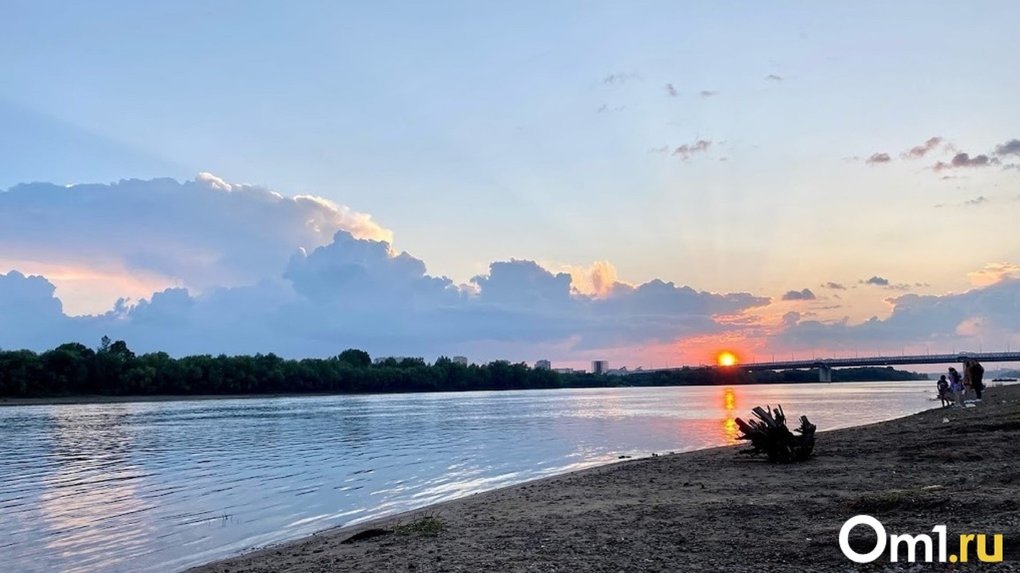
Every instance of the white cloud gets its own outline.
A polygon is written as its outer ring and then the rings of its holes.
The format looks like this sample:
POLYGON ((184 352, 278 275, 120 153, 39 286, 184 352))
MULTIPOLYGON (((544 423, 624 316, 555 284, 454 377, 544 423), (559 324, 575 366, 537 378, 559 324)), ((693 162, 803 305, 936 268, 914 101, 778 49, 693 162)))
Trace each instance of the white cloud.
MULTIPOLYGON (((112 275, 116 273, 147 277, 146 284, 180 285, 199 290, 219 286, 250 284, 266 276, 276 275, 298 248, 312 249, 329 242, 338 230, 350 231, 355 237, 392 241, 392 232, 378 225, 370 216, 322 198, 305 195, 288 197, 258 186, 233 184, 204 172, 191 181, 180 183, 171 179, 125 180, 107 185, 94 184, 61 186, 45 183, 18 184, 0 195, 0 271, 19 268, 33 272, 62 267, 112 275)), ((65 298, 76 299, 71 285, 55 276, 53 280, 65 298)))
MULTIPOLYGON (((715 294, 656 279, 636 286, 622 282, 608 261, 567 269, 526 260, 498 261, 466 285, 429 274, 424 261, 392 248, 389 233, 366 216, 317 198, 289 198, 262 188, 235 185, 203 173, 193 183, 162 180, 65 187, 43 184, 22 185, 0 194, 0 246, 16 260, 41 265, 66 279, 69 267, 97 277, 114 276, 92 271, 108 264, 129 276, 178 277, 171 288, 156 287, 137 302, 123 300, 89 316, 68 316, 57 280, 13 272, 0 276, 0 347, 48 348, 70 340, 94 344, 104 335, 124 339, 137 351, 165 350, 173 354, 274 352, 287 356, 326 356, 353 345, 377 354, 423 355, 468 354, 477 359, 546 357, 563 361, 599 355, 619 356, 621 349, 674 348, 673 352, 694 352, 676 343, 710 345, 736 337, 755 347, 773 333, 776 349, 873 347, 939 341, 959 346, 978 337, 1014 336, 1020 328, 1020 267, 1011 263, 993 263, 969 276, 980 287, 966 293, 939 296, 908 294, 889 299, 892 315, 858 324, 819 322, 809 312, 778 315, 767 329, 760 320, 772 300, 748 293, 715 294)), ((888 288, 899 288, 877 275, 864 282, 888 288)))
MULTIPOLYGON (((767 304, 770 300, 745 293, 723 294, 703 292, 657 280, 634 286, 619 281, 612 265, 604 261, 593 264, 576 285, 570 273, 553 272, 530 260, 497 261, 466 285, 455 285, 449 278, 429 276, 424 262, 405 252, 396 252, 387 241, 355 237, 351 231, 338 230, 328 244, 295 249, 294 233, 276 233, 234 242, 223 227, 201 241, 173 240, 160 246, 165 260, 177 261, 204 244, 206 252, 217 246, 220 256, 210 258, 210 263, 254 260, 268 252, 289 254, 273 271, 258 275, 263 266, 242 267, 256 279, 241 285, 216 285, 197 291, 187 286, 162 290, 136 303, 122 300, 110 310, 87 317, 66 317, 49 280, 12 273, 0 279, 1 315, 9 325, 46 324, 46 329, 29 332, 19 326, 0 331, 0 346, 44 348, 72 340, 95 343, 102 335, 125 339, 137 351, 165 350, 174 354, 275 352, 287 356, 324 356, 350 346, 363 347, 375 354, 435 355, 508 348, 544 355, 551 347, 572 355, 654 341, 671 341, 686 335, 725 332, 733 327, 714 318, 767 304)), ((259 189, 254 207, 246 195, 253 191, 203 174, 195 183, 156 182, 175 193, 229 196, 241 193, 241 204, 262 221, 277 222, 261 213, 261 201, 271 201, 278 209, 294 209, 295 202, 259 189)), ((205 204, 193 199, 184 203, 172 217, 177 227, 200 232, 210 219, 205 204)), ((86 209, 71 215, 71 226, 85 228, 95 221, 112 221, 108 212, 86 209)), ((150 228, 135 246, 148 254, 148 244, 164 234, 150 228)), ((98 250, 104 242, 94 239, 79 255, 98 250)), ((120 208, 120 216, 129 216, 138 204, 120 208)), ((296 236, 306 244, 317 234, 296 236)), ((43 191, 63 198, 61 192, 47 188, 43 191)), ((138 182, 133 187, 144 188, 155 182, 138 182)), ((116 187, 97 186, 105 193, 116 187)), ((44 256, 47 251, 24 249, 44 256)), ((237 222, 224 225, 237 230, 237 222)))

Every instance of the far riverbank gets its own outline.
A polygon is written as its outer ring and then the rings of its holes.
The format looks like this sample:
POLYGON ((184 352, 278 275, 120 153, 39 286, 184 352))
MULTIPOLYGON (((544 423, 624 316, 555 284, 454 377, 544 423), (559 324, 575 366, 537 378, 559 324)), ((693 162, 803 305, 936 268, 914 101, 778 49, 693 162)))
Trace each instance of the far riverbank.
MULTIPOLYGON (((689 380, 682 378, 672 378, 678 372, 665 372, 641 374, 633 374, 626 376, 575 374, 580 381, 568 386, 553 386, 534 388, 484 388, 397 390, 382 391, 286 392, 203 394, 71 394, 22 397, 0 396, 0 407, 10 406, 65 405, 151 402, 291 398, 334 396, 358 396, 396 394, 413 394, 447 392, 471 392, 580 389, 643 387, 651 388, 690 387, 761 386, 788 384, 818 384, 816 373, 809 371, 781 371, 779 372, 757 373, 759 380, 739 377, 719 379, 703 376, 689 380)), ((847 369, 840 374, 841 378, 823 384, 864 383, 878 383, 927 380, 925 375, 885 368, 877 369, 847 369), (890 379, 877 378, 878 375, 891 373, 890 379)), ((706 368, 692 369, 686 374, 712 371, 716 369, 706 368)))

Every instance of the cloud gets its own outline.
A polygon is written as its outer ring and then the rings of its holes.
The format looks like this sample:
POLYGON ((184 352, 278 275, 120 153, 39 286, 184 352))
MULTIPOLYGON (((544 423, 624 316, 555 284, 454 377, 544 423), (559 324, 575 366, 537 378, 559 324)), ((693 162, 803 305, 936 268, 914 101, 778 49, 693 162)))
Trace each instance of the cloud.
POLYGON ((949 163, 939 161, 931 167, 936 171, 942 171, 947 169, 979 167, 984 167, 993 164, 997 164, 998 160, 983 154, 972 157, 967 153, 961 152, 955 155, 949 163))
POLYGON ((666 91, 668 96, 673 97, 677 97, 678 93, 676 89, 672 83, 667 83, 665 86, 666 91))
MULTIPOLYGON (((177 285, 199 290, 210 287, 249 284, 279 271, 298 248, 312 249, 329 242, 337 231, 344 230, 359 238, 392 241, 392 232, 376 223, 372 217, 320 197, 305 195, 288 197, 259 186, 232 184, 205 172, 182 184, 171 179, 125 180, 111 184, 88 184, 65 186, 42 183, 16 185, 0 195, 0 272, 16 267, 33 272, 57 268, 80 269, 109 276, 147 277, 144 284, 177 285)), ((74 282, 53 277, 59 289, 74 282)))
POLYGON ((602 104, 595 112, 600 114, 609 113, 618 113, 624 111, 626 108, 626 106, 615 106, 611 107, 607 104, 602 104))
POLYGON ((810 289, 805 288, 800 291, 792 290, 787 292, 782 296, 782 300, 787 301, 796 301, 815 300, 816 296, 810 289))
POLYGON ((994 153, 999 156, 1013 155, 1020 156, 1020 139, 1012 139, 1000 145, 996 146, 994 153))
POLYGON ((457 290, 449 279, 429 277, 426 273, 425 264, 407 253, 395 253, 387 242, 357 239, 348 233, 341 231, 336 234, 332 243, 315 249, 310 255, 300 252, 294 254, 282 276, 291 282, 295 291, 312 301, 327 302, 333 305, 361 307, 365 305, 405 303, 410 300, 437 302, 458 296, 457 290))
MULTIPOLYGON (((44 277, 38 276, 27 276, 15 270, 0 275, 0 349, 9 350, 22 348, 47 349, 74 339, 73 332, 86 334, 88 324, 83 319, 65 316, 61 302, 55 295, 56 286, 44 277)), ((87 340, 98 340, 93 335, 87 340)))
POLYGON ((968 273, 968 278, 973 286, 987 286, 997 284, 1004 281, 1012 279, 1020 279, 1020 266, 1007 262, 1000 262, 996 263, 988 263, 982 269, 968 273))
POLYGON ((924 143, 913 147, 909 150, 902 153, 901 157, 905 159, 917 159, 922 158, 930 152, 937 148, 943 141, 943 138, 938 136, 934 136, 925 141, 924 143))
POLYGON ((886 278, 878 276, 873 276, 866 280, 857 281, 861 284, 881 287, 890 290, 905 291, 912 288, 910 284, 904 283, 898 283, 894 284, 886 278))
POLYGON ((635 79, 638 79, 638 74, 630 72, 619 72, 606 75, 601 82, 606 85, 611 85, 622 84, 635 79))
POLYGON ((887 163, 891 161, 891 157, 886 153, 873 153, 865 162, 869 164, 874 164, 887 163))
POLYGON ((972 206, 976 206, 984 204, 989 202, 990 200, 983 196, 978 196, 978 197, 965 201, 963 205, 972 206))
MULTIPOLYGON (((328 356, 347 346, 362 347, 374 354, 424 355, 467 354, 482 360, 498 358, 530 358, 556 347, 560 358, 647 344, 670 343, 682 337, 726 333, 743 327, 732 318, 772 300, 747 293, 711 293, 659 280, 633 285, 620 281, 615 268, 605 260, 568 273, 552 271, 533 261, 515 259, 491 263, 489 270, 463 285, 428 273, 424 261, 394 249, 389 241, 356 237, 353 231, 339 229, 325 244, 295 247, 294 235, 269 229, 262 238, 246 231, 225 246, 219 233, 179 242, 158 228, 159 222, 151 216, 149 230, 132 223, 128 229, 143 234, 133 245, 143 253, 160 244, 162 261, 175 261, 197 251, 218 253, 222 264, 239 266, 255 278, 242 284, 215 284, 199 289, 186 285, 164 288, 136 301, 122 299, 93 315, 68 316, 52 281, 14 271, 0 276, 0 347, 44 349, 70 340, 95 344, 104 335, 127 340, 137 352, 164 350, 173 354, 274 352, 286 356, 328 356), (287 257, 272 256, 278 267, 262 274, 260 265, 234 263, 258 259, 268 253, 287 253, 287 257)), ((290 228, 260 211, 264 201, 285 213, 296 208, 294 200, 263 190, 250 197, 251 191, 209 177, 183 184, 162 180, 94 187, 97 194, 111 193, 124 202, 101 202, 112 214, 97 208, 63 211, 68 229, 99 229, 98 221, 111 224, 152 208, 160 210, 180 228, 195 233, 221 216, 221 232, 240 232, 248 228, 231 220, 215 201, 236 201, 233 217, 250 214, 271 227, 290 228), (154 202, 143 206, 133 192, 141 188, 154 202), (179 205, 163 198, 165 192, 182 197, 179 205)), ((337 208, 316 202, 299 204, 304 215, 323 215, 315 221, 337 222, 325 216, 337 208)), ((71 191, 54 186, 33 187, 60 204, 71 191)), ((88 186, 74 190, 72 197, 100 201, 88 186)), ((74 253, 84 257, 105 244, 99 241, 74 253)), ((50 251, 34 250, 37 260, 46 263, 50 251)), ((321 230, 308 231, 314 239, 321 230)))
POLYGON ((621 284, 618 278, 618 273, 615 267, 608 261, 596 261, 588 267, 582 267, 570 265, 564 265, 562 270, 570 274, 572 287, 575 292, 595 297, 604 297, 609 295, 618 283, 621 284))
POLYGON ((783 77, 776 74, 768 74, 765 78, 766 80, 771 81, 781 82, 784 78, 783 77))
POLYGON ((707 152, 707 150, 712 146, 712 141, 699 139, 694 144, 684 144, 674 149, 672 155, 678 156, 685 161, 695 154, 707 152))
POLYGON ((851 324, 845 319, 833 322, 801 321, 777 334, 775 343, 791 349, 823 348, 842 349, 888 348, 930 347, 931 352, 949 352, 953 350, 977 350, 982 341, 1007 340, 1020 334, 1016 317, 1020 315, 1020 279, 1005 279, 992 285, 957 294, 931 295, 906 294, 889 300, 894 309, 887 319, 874 317, 859 324, 851 324))
MULTIPOLYGON (((949 162, 939 161, 932 165, 932 169, 937 172, 953 169, 964 168, 976 168, 1003 164, 1001 159, 1010 156, 1020 156, 1020 140, 1012 139, 995 147, 991 154, 981 154, 974 156, 964 152, 956 153, 949 162)), ((909 154, 913 157, 921 157, 940 142, 940 138, 932 138, 923 146, 915 147, 904 155, 909 154)), ((1015 168, 1014 164, 1003 165, 1003 169, 1015 168)), ((946 143, 946 149, 953 149, 950 145, 946 143)))
POLYGON ((719 91, 715 90, 703 90, 699 92, 699 94, 702 98, 708 98, 713 97, 719 94, 719 91))
POLYGON ((37 320, 48 321, 63 314, 61 302, 54 297, 55 286, 42 276, 26 276, 16 271, 12 271, 6 274, 0 274, 0 323, 9 328, 10 325, 30 325, 37 320))
POLYGON ((825 288, 836 290, 846 290, 846 286, 840 283, 830 281, 820 285, 825 288))

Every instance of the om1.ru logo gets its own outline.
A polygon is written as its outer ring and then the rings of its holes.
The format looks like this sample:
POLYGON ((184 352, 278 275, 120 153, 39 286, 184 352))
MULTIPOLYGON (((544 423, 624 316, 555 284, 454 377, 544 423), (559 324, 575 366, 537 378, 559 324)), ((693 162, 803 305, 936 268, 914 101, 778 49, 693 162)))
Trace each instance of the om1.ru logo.
MULTIPOLYGON (((899 562, 900 548, 906 546, 906 561, 912 563, 917 560, 918 545, 922 545, 924 552, 924 562, 933 563, 933 552, 935 547, 932 537, 926 534, 913 535, 905 534, 901 535, 887 534, 885 528, 879 520, 869 515, 857 515, 846 521, 839 532, 839 546, 845 557, 857 563, 869 563, 878 559, 885 551, 888 544, 890 562, 899 562), (850 532, 858 525, 870 527, 878 537, 875 547, 867 553, 859 553, 850 546, 849 540, 850 532)), ((972 542, 976 547, 976 558, 982 562, 1001 562, 1003 558, 1003 534, 994 534, 993 538, 994 548, 992 554, 987 553, 986 534, 960 534, 959 539, 959 554, 949 555, 947 561, 965 563, 970 559, 969 549, 972 542)), ((947 529, 945 525, 936 525, 931 531, 937 535, 938 562, 946 563, 947 559, 947 529)))

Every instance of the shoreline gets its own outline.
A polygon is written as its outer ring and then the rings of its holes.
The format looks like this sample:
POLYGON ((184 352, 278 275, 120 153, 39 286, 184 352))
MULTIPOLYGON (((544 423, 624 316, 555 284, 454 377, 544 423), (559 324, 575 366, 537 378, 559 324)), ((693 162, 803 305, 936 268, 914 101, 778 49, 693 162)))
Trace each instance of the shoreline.
MULTIPOLYGON (((935 408, 896 419, 819 433, 815 457, 807 463, 779 466, 736 453, 744 446, 724 446, 684 453, 622 461, 530 481, 352 525, 328 529, 302 539, 277 544, 187 570, 192 573, 236 573, 338 571, 770 571, 808 563, 812 571, 911 570, 910 563, 890 564, 887 556, 869 565, 856 565, 843 556, 836 541, 842 522, 861 512, 875 516, 893 533, 924 533, 937 524, 947 524, 952 552, 956 533, 1004 533, 1005 564, 957 564, 958 571, 991 566, 998 571, 1020 568, 1020 386, 990 387, 983 403, 974 408, 948 409, 935 408)), ((810 412, 787 412, 792 418, 810 412)))
MULTIPOLYGON (((610 386, 586 386, 551 388, 537 388, 490 390, 474 390, 419 392, 314 393, 223 394, 111 395, 94 394, 42 397, 0 397, 0 407, 106 404, 188 401, 231 400, 300 398, 334 397, 341 396, 381 396, 421 394, 467 394, 479 392, 503 392, 610 389, 633 388, 672 388, 730 386, 765 386, 788 385, 799 386, 817 384, 837 385, 848 384, 884 384, 890 381, 870 380, 823 382, 765 382, 745 384, 630 385, 610 386)), ((897 383, 905 382, 930 383, 930 380, 902 380, 897 383)))

